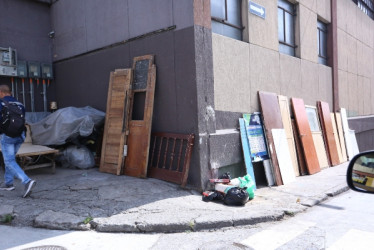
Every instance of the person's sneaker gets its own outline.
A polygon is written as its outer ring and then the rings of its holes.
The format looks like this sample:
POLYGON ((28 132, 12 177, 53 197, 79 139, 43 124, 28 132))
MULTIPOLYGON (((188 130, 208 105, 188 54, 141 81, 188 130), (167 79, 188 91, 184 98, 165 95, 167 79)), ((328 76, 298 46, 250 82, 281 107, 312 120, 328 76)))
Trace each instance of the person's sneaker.
POLYGON ((31 180, 25 185, 25 192, 23 196, 23 198, 25 198, 30 195, 32 188, 35 186, 36 182, 37 181, 31 180))
POLYGON ((4 190, 9 191, 16 189, 15 188, 13 184, 7 184, 4 183, 0 186, 0 190, 4 190))

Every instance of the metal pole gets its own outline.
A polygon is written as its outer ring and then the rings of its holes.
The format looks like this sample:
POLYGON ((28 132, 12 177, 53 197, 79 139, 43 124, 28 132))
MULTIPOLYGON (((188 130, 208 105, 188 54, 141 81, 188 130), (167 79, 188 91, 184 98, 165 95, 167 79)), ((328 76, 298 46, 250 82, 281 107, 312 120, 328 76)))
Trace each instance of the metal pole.
POLYGON ((14 79, 12 76, 11 78, 12 91, 12 95, 14 98, 14 79))
POLYGON ((25 89, 24 78, 22 78, 22 92, 23 100, 23 104, 25 107, 26 108, 25 93, 25 89))
POLYGON ((47 112, 47 97, 46 84, 44 78, 43 80, 43 93, 42 91, 43 96, 44 110, 44 112, 47 112))
POLYGON ((31 106, 31 112, 34 112, 35 111, 34 104, 34 90, 33 81, 31 77, 30 79, 30 90, 29 94, 30 92, 31 106))
POLYGON ((17 101, 18 99, 18 85, 17 87, 18 83, 18 79, 16 77, 15 82, 15 94, 17 101))

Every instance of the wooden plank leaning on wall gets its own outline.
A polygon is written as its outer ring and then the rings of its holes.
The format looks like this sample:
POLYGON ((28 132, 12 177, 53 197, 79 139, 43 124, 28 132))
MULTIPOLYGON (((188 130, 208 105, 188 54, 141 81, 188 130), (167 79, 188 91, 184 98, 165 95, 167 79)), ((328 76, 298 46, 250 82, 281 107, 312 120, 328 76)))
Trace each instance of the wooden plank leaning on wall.
POLYGON ((268 143, 272 164, 275 182, 276 185, 283 185, 283 182, 276 153, 274 146, 274 139, 272 133, 272 129, 283 129, 283 125, 277 96, 275 93, 272 93, 261 91, 258 92, 259 97, 261 110, 263 117, 264 122, 265 134, 268 143))
POLYGON ((292 125, 290 112, 288 98, 285 96, 278 95, 278 99, 282 118, 283 126, 284 126, 287 138, 288 146, 290 151, 292 162, 292 166, 294 170, 295 176, 300 176, 300 173, 297 158, 296 149, 293 130, 292 125))
POLYGON ((297 98, 291 98, 291 101, 297 129, 299 137, 301 142, 305 160, 307 169, 309 174, 313 174, 320 171, 320 166, 319 164, 316 150, 314 146, 314 143, 311 131, 306 112, 305 107, 304 100, 297 98))
POLYGON ((104 133, 103 137, 102 150, 99 171, 118 175, 122 174, 124 154, 124 147, 127 141, 128 128, 129 112, 130 97, 132 78, 132 69, 120 69, 110 73, 110 77, 107 102, 104 133))
POLYGON ((149 153, 151 134, 152 119, 153 115, 154 97, 156 78, 156 67, 154 64, 154 55, 144 55, 146 56, 135 57, 133 60, 133 67, 132 67, 134 75, 132 97, 131 111, 129 125, 128 146, 128 150, 125 162, 124 174, 131 176, 144 178, 147 176, 147 172, 149 153))
POLYGON ((341 163, 340 162, 336 144, 333 127, 328 103, 320 101, 318 101, 317 104, 318 109, 318 113, 320 117, 321 126, 323 131, 323 135, 330 163, 333 167, 341 163))

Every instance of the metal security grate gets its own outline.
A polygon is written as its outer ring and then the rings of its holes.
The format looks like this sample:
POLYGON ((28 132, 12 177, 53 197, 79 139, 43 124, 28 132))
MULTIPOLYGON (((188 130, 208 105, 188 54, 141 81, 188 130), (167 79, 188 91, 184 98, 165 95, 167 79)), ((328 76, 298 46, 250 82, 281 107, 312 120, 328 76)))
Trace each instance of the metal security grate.
POLYGON ((152 133, 148 174, 149 177, 155 178, 180 184, 183 188, 186 185, 190 163, 192 150, 194 142, 194 135, 192 134, 187 135, 183 134, 161 133, 152 133))

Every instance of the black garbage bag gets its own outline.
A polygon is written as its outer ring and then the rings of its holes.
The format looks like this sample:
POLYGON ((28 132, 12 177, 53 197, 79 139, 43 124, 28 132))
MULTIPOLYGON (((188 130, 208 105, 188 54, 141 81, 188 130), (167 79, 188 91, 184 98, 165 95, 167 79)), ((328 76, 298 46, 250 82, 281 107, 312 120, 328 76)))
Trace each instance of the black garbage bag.
POLYGON ((208 192, 203 192, 203 195, 202 200, 206 202, 211 201, 222 201, 224 198, 223 193, 216 191, 206 191, 208 192))
POLYGON ((232 179, 230 173, 231 172, 227 172, 223 174, 218 178, 221 179, 227 179, 231 180, 232 179))
POLYGON ((245 188, 233 187, 234 188, 229 189, 223 200, 226 205, 240 206, 245 205, 246 201, 247 203, 249 199, 249 195, 245 188))

